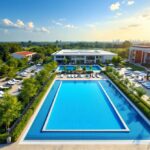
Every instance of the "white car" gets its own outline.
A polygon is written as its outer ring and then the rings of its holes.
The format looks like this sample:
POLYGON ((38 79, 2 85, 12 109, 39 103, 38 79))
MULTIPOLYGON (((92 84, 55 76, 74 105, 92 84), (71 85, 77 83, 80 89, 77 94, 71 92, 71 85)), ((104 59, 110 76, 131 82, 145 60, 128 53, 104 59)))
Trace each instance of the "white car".
POLYGON ((13 85, 17 82, 14 82, 10 80, 11 81, 6 82, 8 83, 6 84, 13 85))
POLYGON ((3 95, 5 93, 2 91, 0 91, 0 95, 3 95))

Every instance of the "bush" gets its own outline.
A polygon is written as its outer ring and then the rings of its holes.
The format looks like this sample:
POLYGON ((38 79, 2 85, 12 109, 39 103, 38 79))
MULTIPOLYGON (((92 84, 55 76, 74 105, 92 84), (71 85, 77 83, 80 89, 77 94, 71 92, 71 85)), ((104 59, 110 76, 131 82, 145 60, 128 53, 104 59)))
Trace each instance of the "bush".
POLYGON ((127 85, 125 85, 120 81, 115 78, 112 73, 105 72, 106 75, 116 84, 119 88, 129 99, 130 100, 136 105, 147 118, 150 119, 150 105, 148 104, 138 96, 136 96, 130 92, 126 86, 127 85))
POLYGON ((33 110, 31 109, 30 108, 22 118, 18 125, 17 124, 16 129, 15 127, 11 135, 12 137, 12 141, 15 142, 18 138, 20 135, 22 131, 26 125, 28 121, 32 115, 33 114, 33 110))
POLYGON ((0 134, 0 144, 6 143, 6 138, 7 140, 8 134, 6 133, 2 134, 0 134))
POLYGON ((147 106, 146 108, 146 105, 145 105, 141 102, 137 104, 138 107, 147 117, 148 118, 150 119, 150 110, 147 106))
POLYGON ((21 120, 18 124, 14 129, 11 134, 12 138, 12 141, 15 142, 18 138, 22 132, 28 121, 34 112, 34 111, 41 100, 42 98, 45 94, 50 85, 54 79, 56 75, 57 74, 53 74, 50 78, 48 82, 47 82, 45 86, 43 86, 43 88, 32 104, 25 114, 23 116, 21 120))

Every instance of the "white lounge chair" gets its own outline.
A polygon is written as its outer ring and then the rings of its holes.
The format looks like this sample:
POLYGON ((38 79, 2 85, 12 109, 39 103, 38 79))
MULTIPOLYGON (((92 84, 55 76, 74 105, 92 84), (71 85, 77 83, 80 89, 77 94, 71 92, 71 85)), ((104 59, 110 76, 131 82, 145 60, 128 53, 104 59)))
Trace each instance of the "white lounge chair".
POLYGON ((63 78, 64 76, 62 73, 60 77, 63 78))

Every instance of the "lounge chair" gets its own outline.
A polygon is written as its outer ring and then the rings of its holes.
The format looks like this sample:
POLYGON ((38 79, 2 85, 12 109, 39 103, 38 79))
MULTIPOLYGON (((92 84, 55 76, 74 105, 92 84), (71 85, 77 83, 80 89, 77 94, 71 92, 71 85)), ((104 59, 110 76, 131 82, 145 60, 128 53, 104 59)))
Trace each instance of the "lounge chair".
POLYGON ((62 78, 65 76, 62 74, 59 76, 62 78))
POLYGON ((95 74, 93 74, 92 77, 95 78, 95 74))

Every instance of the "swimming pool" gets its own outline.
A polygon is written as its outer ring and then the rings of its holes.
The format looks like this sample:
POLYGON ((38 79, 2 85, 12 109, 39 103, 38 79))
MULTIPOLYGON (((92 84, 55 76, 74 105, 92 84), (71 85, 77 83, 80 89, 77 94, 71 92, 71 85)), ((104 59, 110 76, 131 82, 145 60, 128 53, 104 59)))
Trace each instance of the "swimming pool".
POLYGON ((146 122, 143 118, 133 107, 112 82, 108 80, 86 81, 66 81, 56 80, 44 101, 39 111, 24 136, 24 141, 33 141, 37 140, 41 141, 54 140, 134 140, 143 140, 150 141, 150 127, 149 122, 146 122))
MULTIPOLYGON (((58 65, 57 71, 64 71, 64 66, 66 67, 66 70, 71 71, 75 70, 76 65, 61 65, 59 67, 58 65)), ((98 65, 92 65, 92 71, 100 71, 101 69, 102 68, 98 65)), ((86 67, 86 71, 91 71, 91 66, 89 65, 79 65, 81 68, 86 67)))

